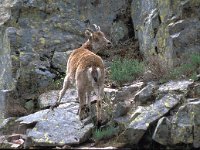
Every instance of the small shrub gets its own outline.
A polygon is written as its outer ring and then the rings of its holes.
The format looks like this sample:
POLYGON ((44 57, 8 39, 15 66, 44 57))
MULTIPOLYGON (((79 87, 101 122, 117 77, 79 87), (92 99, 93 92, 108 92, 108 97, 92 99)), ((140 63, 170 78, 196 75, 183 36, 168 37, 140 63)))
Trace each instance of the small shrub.
POLYGON ((144 77, 145 80, 150 81, 154 79, 161 79, 168 73, 170 68, 169 67, 166 60, 157 55, 154 56, 153 54, 152 56, 148 56, 147 60, 145 62, 145 66, 146 70, 151 72, 151 75, 145 76, 144 77))
POLYGON ((190 59, 191 63, 197 67, 199 67, 200 65, 200 53, 193 53, 192 55, 191 53, 190 59))
POLYGON ((180 78, 182 76, 188 77, 195 80, 196 79, 197 71, 198 67, 200 67, 200 54, 198 53, 195 53, 191 54, 188 58, 188 60, 181 64, 180 65, 179 67, 176 67, 171 70, 169 74, 169 78, 173 79, 180 78))
POLYGON ((115 58, 111 65, 111 78, 112 80, 117 82, 117 83, 121 84, 125 82, 130 81, 134 79, 140 75, 140 74, 144 72, 144 64, 136 60, 129 59, 125 59, 121 60, 118 58, 116 60, 115 58))
POLYGON ((118 129, 113 126, 110 126, 104 129, 96 129, 93 134, 93 138, 97 141, 104 139, 106 139, 110 138, 116 134, 117 130, 118 129))
MULTIPOLYGON (((200 53, 193 53, 191 54, 187 54, 183 55, 180 59, 181 60, 177 65, 179 66, 173 67, 169 67, 166 61, 161 59, 159 56, 149 56, 149 57, 146 63, 145 68, 146 68, 152 72, 154 78, 159 80, 161 83, 164 82, 165 82, 171 79, 173 80, 174 79, 186 78, 187 77, 195 80, 197 79, 198 69, 200 66, 200 53)), ((149 80, 151 80, 150 78, 149 80)))

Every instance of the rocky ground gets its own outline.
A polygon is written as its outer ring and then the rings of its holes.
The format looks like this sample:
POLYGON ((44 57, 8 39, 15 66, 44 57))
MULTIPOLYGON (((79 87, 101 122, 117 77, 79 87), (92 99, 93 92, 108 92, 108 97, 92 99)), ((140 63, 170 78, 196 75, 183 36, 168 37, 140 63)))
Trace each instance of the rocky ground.
MULTIPOLYGON (((68 148, 73 147, 77 148, 102 147, 113 148, 122 147, 139 149, 144 148, 180 149, 185 148, 191 149, 200 147, 200 124, 199 120, 200 96, 200 82, 198 76, 195 81, 190 79, 159 82, 147 72, 143 76, 132 82, 119 86, 109 78, 109 67, 114 57, 137 59, 146 62, 153 56, 159 59, 153 61, 152 66, 167 64, 164 68, 170 66, 176 66, 183 61, 182 56, 192 52, 199 52, 200 46, 200 0, 178 0, 174 1, 168 0, 122 0, 118 1, 112 0, 43 0, 2 0, 0 4, 0 148, 68 148), (58 91, 61 87, 65 73, 67 59, 72 50, 85 42, 84 31, 89 22, 97 24, 114 45, 113 49, 98 52, 105 62, 107 74, 106 76, 104 105, 103 112, 105 125, 98 131, 95 125, 95 107, 93 107, 93 116, 81 122, 76 114, 78 109, 77 94, 76 89, 70 89, 62 100, 62 104, 53 112, 49 108, 56 100, 58 91)), ((158 68, 152 76, 162 77, 162 69, 158 68)))
POLYGON ((129 148, 133 147, 140 148, 151 148, 155 147, 166 148, 178 148, 187 146, 189 148, 200 148, 199 117, 200 103, 199 94, 200 84, 198 81, 186 80, 181 80, 179 81, 172 81, 162 84, 155 82, 147 82, 149 83, 139 82, 125 86, 119 90, 117 89, 105 88, 106 98, 104 100, 104 118, 105 122, 108 122, 106 126, 112 125, 112 133, 110 137, 103 137, 106 139, 95 140, 93 134, 94 134, 95 126, 93 119, 90 116, 81 122, 78 117, 77 113, 78 109, 77 94, 76 90, 71 89, 66 94, 60 106, 53 111, 47 108, 54 103, 57 97, 58 91, 52 91, 42 94, 39 99, 40 104, 39 105, 41 110, 29 115, 17 118, 6 118, 0 128, 1 138, 1 148, 16 148, 23 147, 27 148, 36 147, 67 147, 84 148, 105 147, 114 148, 125 147, 129 148))

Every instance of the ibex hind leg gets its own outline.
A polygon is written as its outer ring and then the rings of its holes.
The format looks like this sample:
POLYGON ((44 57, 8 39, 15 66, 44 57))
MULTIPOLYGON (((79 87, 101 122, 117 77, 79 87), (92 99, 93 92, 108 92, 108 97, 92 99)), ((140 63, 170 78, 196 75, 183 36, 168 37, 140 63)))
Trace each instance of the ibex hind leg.
POLYGON ((63 85, 63 87, 59 93, 58 99, 57 99, 55 103, 51 108, 52 109, 53 109, 59 105, 61 100, 65 93, 68 88, 69 90, 69 88, 72 84, 72 83, 71 79, 69 75, 67 75, 64 80, 63 85))
POLYGON ((102 102, 104 94, 104 89, 102 85, 98 90, 97 96, 98 94, 98 99, 96 104, 97 112, 97 128, 100 128, 102 124, 102 102))
POLYGON ((88 117, 88 109, 86 103, 85 105, 86 94, 83 92, 79 90, 78 89, 79 103, 79 108, 78 113, 80 120, 82 120, 88 117))
POLYGON ((86 103, 87 107, 87 112, 90 116, 92 119, 92 113, 91 100, 91 91, 89 91, 85 94, 87 95, 87 105, 86 103))
POLYGON ((85 86, 83 86, 84 84, 83 83, 84 81, 80 78, 76 80, 76 84, 78 93, 79 103, 79 108, 78 113, 80 120, 82 120, 86 118, 87 117, 86 108, 86 91, 85 86))

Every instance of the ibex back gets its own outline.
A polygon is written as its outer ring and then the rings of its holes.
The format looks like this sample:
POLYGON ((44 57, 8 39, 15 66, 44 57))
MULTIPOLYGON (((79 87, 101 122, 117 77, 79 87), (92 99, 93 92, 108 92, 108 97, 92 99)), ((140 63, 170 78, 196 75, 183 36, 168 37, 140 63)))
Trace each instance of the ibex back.
POLYGON ((105 76, 104 69, 104 65, 103 61, 100 57, 95 54, 96 53, 100 50, 106 48, 111 47, 111 41, 107 40, 103 32, 100 31, 100 27, 95 25, 96 31, 92 31, 91 29, 86 29, 85 34, 88 39, 80 48, 73 50, 68 60, 67 65, 66 77, 65 77, 62 90, 59 92, 59 96, 57 102, 53 107, 54 107, 58 106, 67 89, 74 83, 76 83, 77 91, 78 91, 79 105, 79 109, 78 113, 79 113, 80 120, 85 119, 86 115, 84 111, 84 107, 87 103, 88 104, 90 109, 89 109, 91 112, 91 92, 94 91, 98 97, 96 105, 97 107, 97 121, 100 122, 101 120, 101 103, 104 91, 104 80, 105 76))

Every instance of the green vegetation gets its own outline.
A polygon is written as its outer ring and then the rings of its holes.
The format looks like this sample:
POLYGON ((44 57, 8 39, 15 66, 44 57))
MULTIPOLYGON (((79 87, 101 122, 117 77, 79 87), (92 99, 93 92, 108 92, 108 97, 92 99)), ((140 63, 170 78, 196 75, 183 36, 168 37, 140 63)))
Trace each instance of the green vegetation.
POLYGON ((133 80, 144 72, 144 65, 143 63, 136 60, 129 59, 125 59, 121 60, 118 58, 116 59, 114 59, 111 65, 111 78, 114 82, 115 81, 120 84, 133 80))
POLYGON ((111 126, 106 127, 108 128, 102 129, 95 129, 93 133, 93 137, 95 141, 100 141, 98 140, 106 139, 110 138, 116 134, 118 129, 113 126, 109 125, 111 126))
POLYGON ((200 54, 198 53, 194 53, 190 55, 187 61, 183 63, 179 66, 174 68, 170 71, 169 75, 168 75, 170 79, 176 79, 181 77, 179 76, 185 76, 195 80, 196 79, 197 71, 200 66, 200 54))
POLYGON ((165 82, 169 80, 188 78, 195 80, 197 79, 197 74, 199 74, 200 72, 200 53, 193 53, 191 54, 186 54, 180 59, 181 61, 178 66, 171 68, 167 65, 167 62, 163 62, 160 57, 156 56, 149 57, 149 60, 146 62, 140 62, 136 60, 128 59, 120 59, 118 58, 113 60, 110 70, 110 76, 111 80, 121 85, 126 82, 128 82, 134 80, 143 74, 145 68, 151 72, 152 76, 142 76, 147 80, 157 79, 161 82, 165 82))

